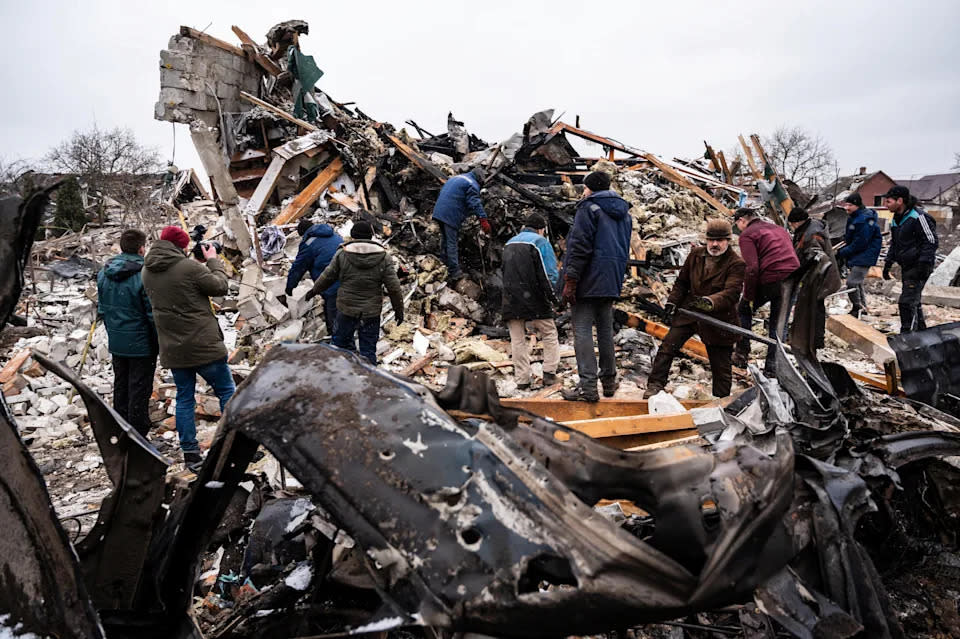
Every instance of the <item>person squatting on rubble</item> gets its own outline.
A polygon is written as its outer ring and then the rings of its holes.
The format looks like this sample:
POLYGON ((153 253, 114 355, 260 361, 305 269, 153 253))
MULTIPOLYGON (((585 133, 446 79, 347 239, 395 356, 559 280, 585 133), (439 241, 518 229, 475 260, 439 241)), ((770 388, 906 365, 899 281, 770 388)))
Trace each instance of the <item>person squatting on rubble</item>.
POLYGON ((883 277, 888 280, 892 278, 890 271, 894 264, 899 264, 901 268, 902 289, 898 302, 902 333, 926 329, 926 324, 921 304, 922 292, 927 280, 933 271, 938 243, 937 227, 934 219, 918 206, 916 198, 911 195, 908 188, 899 185, 891 188, 884 196, 884 204, 893 214, 891 225, 891 240, 883 271, 883 277))
POLYGON ((844 236, 845 245, 836 252, 837 259, 848 267, 848 274, 846 280, 846 288, 854 289, 848 293, 852 306, 850 314, 858 318, 867 312, 866 296, 864 282, 871 267, 877 264, 882 246, 882 234, 877 213, 865 207, 859 194, 855 193, 846 197, 842 205, 849 215, 844 236))
MULTIPOLYGON (((316 281, 331 262, 338 249, 343 242, 343 238, 329 225, 324 223, 316 224, 302 218, 297 227, 298 232, 302 237, 296 258, 289 271, 284 294, 289 298, 305 274, 309 272, 312 280, 316 281)), ((336 282, 322 293, 325 324, 329 337, 335 335, 337 314, 336 301, 340 282, 336 282)))
POLYGON ((556 374, 559 363, 559 342, 557 329, 554 320, 554 308, 558 301, 555 292, 559 279, 556 256, 546 234, 547 223, 543 216, 535 213, 528 216, 520 233, 509 240, 503 250, 503 262, 502 315, 509 328, 515 377, 519 389, 526 390, 531 386, 531 375, 528 346, 526 336, 526 324, 541 335, 543 347, 543 386, 549 386, 556 383, 556 374))
MULTIPOLYGON (((827 256, 831 265, 824 282, 826 290, 835 290, 840 288, 840 272, 830 238, 829 230, 822 220, 810 218, 806 210, 801 207, 795 207, 788 216, 788 223, 793 231, 793 245, 801 265, 793 277, 801 277, 816 263, 817 255, 821 253, 827 256)), ((816 325, 815 348, 824 348, 826 315, 825 297, 818 300, 816 310, 816 325)), ((795 299, 790 302, 793 307, 795 299)))
POLYGON ((223 341, 223 336, 209 297, 224 296, 228 291, 228 280, 224 266, 212 245, 201 244, 201 253, 205 266, 187 256, 188 234, 176 225, 162 229, 160 240, 153 243, 144 260, 143 283, 152 305, 157 329, 161 364, 171 370, 176 387, 176 401, 175 420, 185 464, 192 470, 197 470, 203 460, 196 437, 195 412, 195 396, 196 376, 202 377, 212 388, 219 400, 221 413, 236 389, 227 360, 227 351, 223 341))
POLYGON ((119 242, 121 253, 108 261, 97 277, 98 299, 98 312, 106 328, 114 372, 113 405, 118 414, 146 438, 150 428, 149 400, 152 393, 158 352, 157 334, 150 301, 144 289, 141 275, 144 259, 146 235, 139 230, 129 229, 122 232, 119 242))
POLYGON ((480 192, 485 176, 483 169, 479 167, 469 172, 448 179, 440 191, 433 212, 432 219, 436 220, 440 227, 440 238, 441 256, 448 269, 448 281, 455 281, 463 277, 459 262, 458 238, 460 229, 469 214, 475 215, 479 218, 482 231, 488 235, 493 231, 482 204, 480 192))
POLYGON ((351 229, 351 240, 341 245, 327 268, 322 272, 305 299, 309 300, 325 291, 339 280, 340 286, 336 301, 338 316, 336 330, 333 339, 333 345, 355 353, 359 337, 359 353, 373 365, 377 364, 376 347, 380 332, 383 292, 385 287, 390 298, 397 324, 402 323, 404 318, 402 290, 394 261, 383 245, 373 240, 373 227, 369 222, 357 221, 351 229))
POLYGON ((597 389, 598 370, 593 331, 596 326, 599 355, 599 376, 605 397, 613 397, 618 386, 613 331, 613 303, 620 295, 628 258, 632 224, 629 213, 630 205, 610 189, 610 175, 596 170, 584 179, 584 197, 578 204, 574 221, 567 237, 563 262, 562 301, 572 306, 571 315, 574 327, 574 342, 579 378, 579 388, 563 391, 564 400, 599 401, 597 389))
MULTIPOLYGON (((782 284, 800 265, 790 237, 786 230, 775 224, 760 218, 754 210, 749 208, 738 208, 734 215, 735 223, 740 231, 739 242, 741 256, 745 263, 743 294, 738 307, 741 327, 752 331, 753 314, 766 303, 770 302, 770 317, 768 325, 768 334, 772 339, 776 334, 776 328, 782 308, 781 293, 782 284)), ((738 340, 733 363, 741 368, 746 366, 750 349, 750 339, 745 337, 738 340)), ((765 375, 773 375, 776 349, 768 346, 764 370, 765 375)))
POLYGON ((713 395, 718 398, 730 395, 732 383, 732 352, 738 336, 685 315, 676 315, 677 308, 689 308, 732 324, 737 324, 737 305, 743 285, 745 268, 744 260, 729 246, 733 228, 726 220, 712 219, 707 222, 706 245, 693 248, 687 257, 672 289, 665 307, 665 321, 670 327, 655 357, 648 380, 644 398, 649 398, 665 388, 673 359, 677 356, 685 342, 698 333, 706 347, 713 379, 713 395))

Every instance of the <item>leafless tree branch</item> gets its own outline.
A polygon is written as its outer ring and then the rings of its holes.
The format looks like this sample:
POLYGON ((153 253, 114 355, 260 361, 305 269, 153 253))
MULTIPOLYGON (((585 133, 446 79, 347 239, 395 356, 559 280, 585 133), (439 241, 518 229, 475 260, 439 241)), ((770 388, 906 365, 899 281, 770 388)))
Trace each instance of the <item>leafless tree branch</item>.
POLYGON ((780 126, 771 136, 764 139, 764 146, 768 156, 781 177, 790 180, 807 189, 814 190, 828 181, 831 176, 834 163, 834 156, 831 148, 822 138, 799 127, 780 126))

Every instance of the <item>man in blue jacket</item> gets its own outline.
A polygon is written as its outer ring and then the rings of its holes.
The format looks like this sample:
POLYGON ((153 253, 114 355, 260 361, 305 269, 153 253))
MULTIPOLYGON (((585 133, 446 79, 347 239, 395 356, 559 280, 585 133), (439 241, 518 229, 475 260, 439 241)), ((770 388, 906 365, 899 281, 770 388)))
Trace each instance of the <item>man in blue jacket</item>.
POLYGON ((894 215, 891 225, 891 240, 883 271, 884 279, 891 279, 890 271, 894 263, 901 266, 902 291, 898 301, 902 333, 925 329, 926 325, 921 305, 922 291, 934 267, 938 241, 936 221, 918 206, 916 198, 911 195, 907 187, 897 185, 891 188, 884 196, 884 204, 894 215))
POLYGON ((861 313, 866 313, 866 296, 863 284, 871 267, 877 263, 882 245, 882 234, 876 212, 863 206, 861 196, 855 193, 846 197, 842 205, 849 215, 845 232, 845 246, 836 252, 837 259, 845 262, 849 269, 845 287, 852 289, 848 295, 852 305, 850 314, 859 319, 861 313))
POLYGON ((108 334, 108 347, 111 354, 114 371, 114 386, 113 405, 116 411, 142 435, 146 437, 151 425, 149 414, 149 400, 152 393, 158 350, 158 342, 151 305, 143 286, 141 276, 147 236, 139 230, 129 229, 122 233, 120 239, 121 254, 110 259, 98 274, 98 313, 102 318, 108 334))
POLYGON ((526 332, 527 323, 541 335, 543 347, 543 386, 550 386, 556 382, 556 373, 559 363, 559 348, 558 333, 554 320, 555 292, 559 279, 556 256, 546 234, 547 223, 544 217, 538 214, 531 214, 526 220, 520 233, 508 241, 503 250, 503 261, 502 314, 509 327, 515 378, 519 389, 526 390, 530 388, 531 374, 526 332))
POLYGON ((441 234, 440 240, 441 256, 448 269, 448 279, 453 281, 464 277, 459 265, 458 246, 458 237, 460 229, 467 216, 473 214, 479 218, 482 230, 489 235, 492 229, 483 207, 480 195, 481 186, 485 178, 483 169, 479 167, 469 172, 448 179, 440 192, 431 217, 439 223, 441 234))
POLYGON ((593 332, 596 325, 599 354, 599 375, 605 397, 613 397, 617 388, 613 327, 613 303, 620 295, 628 257, 632 223, 629 213, 630 205, 610 189, 610 175, 595 170, 584 179, 584 198, 579 202, 574 221, 567 238, 563 264, 563 301, 571 305, 575 336, 575 351, 580 381, 578 388, 563 393, 564 399, 580 401, 598 401, 597 383, 598 371, 593 332))
MULTIPOLYGON (((309 272, 313 280, 317 280, 325 268, 329 265, 343 241, 342 237, 327 224, 315 224, 304 218, 299 223, 297 228, 302 238, 296 258, 288 274, 285 293, 288 298, 292 296, 294 290, 304 275, 309 272)), ((336 282, 322 293, 324 305, 324 316, 328 335, 332 337, 335 333, 337 315, 336 300, 340 282, 336 282)))

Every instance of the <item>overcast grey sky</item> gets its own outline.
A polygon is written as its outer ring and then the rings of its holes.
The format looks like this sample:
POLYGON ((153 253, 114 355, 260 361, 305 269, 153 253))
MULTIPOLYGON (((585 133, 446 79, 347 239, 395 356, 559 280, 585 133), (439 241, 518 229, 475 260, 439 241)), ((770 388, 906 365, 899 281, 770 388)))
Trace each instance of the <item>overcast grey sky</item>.
MULTIPOLYGON (((152 119, 159 88, 159 52, 183 23, 235 43, 230 26, 236 24, 262 43, 271 24, 296 17, 310 22, 310 35, 300 41, 305 52, 314 55, 325 74, 318 85, 339 102, 355 101, 368 115, 401 126, 409 117, 433 132, 442 132, 449 109, 482 139, 497 141, 520 129, 530 113, 552 106, 571 124, 579 113, 582 127, 665 156, 701 155, 704 138, 717 148, 732 149, 738 133, 769 133, 780 124, 799 125, 823 136, 834 149, 843 174, 865 165, 897 177, 948 171, 960 144, 960 0, 841 2, 806 0, 799 2, 531 2, 491 0, 484 2, 301 2, 284 8, 271 1, 63 2, 2 0, 0 18, 3 25, 0 115, 4 159, 37 158, 77 128, 125 126, 168 159, 172 150, 172 125, 152 119)), ((176 164, 200 168, 186 129, 178 125, 176 164)))

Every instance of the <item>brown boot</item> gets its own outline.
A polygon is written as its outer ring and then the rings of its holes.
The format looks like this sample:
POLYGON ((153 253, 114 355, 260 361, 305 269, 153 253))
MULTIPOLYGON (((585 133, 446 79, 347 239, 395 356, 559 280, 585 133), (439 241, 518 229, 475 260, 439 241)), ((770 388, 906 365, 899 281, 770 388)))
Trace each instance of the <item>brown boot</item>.
POLYGON ((648 383, 642 399, 648 399, 651 397, 664 390, 664 386, 660 384, 656 383, 648 383))

